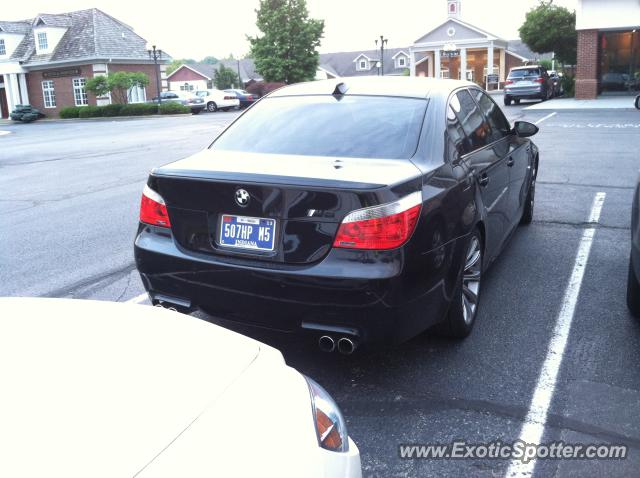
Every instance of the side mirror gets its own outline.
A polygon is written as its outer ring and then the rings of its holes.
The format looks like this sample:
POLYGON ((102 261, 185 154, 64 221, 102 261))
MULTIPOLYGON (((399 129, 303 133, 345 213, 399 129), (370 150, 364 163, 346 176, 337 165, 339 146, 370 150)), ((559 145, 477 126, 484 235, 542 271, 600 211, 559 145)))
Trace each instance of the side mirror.
POLYGON ((536 134, 540 130, 537 126, 531 123, 524 121, 515 121, 515 125, 513 130, 517 136, 524 138, 526 137, 530 137, 536 134))

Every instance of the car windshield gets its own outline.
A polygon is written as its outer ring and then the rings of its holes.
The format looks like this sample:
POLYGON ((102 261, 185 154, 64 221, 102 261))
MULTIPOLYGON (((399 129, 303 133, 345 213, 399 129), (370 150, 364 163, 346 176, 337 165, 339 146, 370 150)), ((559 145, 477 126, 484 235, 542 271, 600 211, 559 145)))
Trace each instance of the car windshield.
POLYGON ((214 142, 211 149, 263 153, 314 156, 408 159, 415 153, 425 112, 428 102, 423 99, 364 96, 350 96, 338 97, 322 95, 315 96, 265 98, 237 121, 214 142))
POLYGON ((531 68, 533 69, 525 69, 513 70, 509 73, 508 77, 511 78, 520 78, 532 76, 540 76, 540 70, 536 68, 531 68))

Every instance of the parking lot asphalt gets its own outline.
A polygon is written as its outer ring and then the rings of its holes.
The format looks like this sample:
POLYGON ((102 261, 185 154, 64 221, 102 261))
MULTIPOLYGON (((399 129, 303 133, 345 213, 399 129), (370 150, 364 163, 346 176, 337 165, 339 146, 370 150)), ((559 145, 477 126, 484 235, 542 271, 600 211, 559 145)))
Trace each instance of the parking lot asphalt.
MULTIPOLYGON (((544 427, 542 442, 613 443, 630 447, 626 460, 537 460, 534 476, 636 476, 640 461, 640 324, 631 318, 625 306, 626 279, 630 242, 630 216, 633 188, 640 166, 640 114, 632 111, 526 111, 525 104, 504 109, 510 119, 543 120, 534 140, 541 150, 534 224, 518 229, 505 251, 485 276, 479 313, 473 335, 458 343, 428 333, 393 349, 357 353, 350 357, 322 354, 311 345, 281 337, 258 336, 281 349, 289 364, 323 384, 342 407, 351 435, 361 450, 364 476, 503 476, 509 468, 509 460, 473 459, 400 459, 399 444, 511 442, 519 438, 545 361, 585 229, 595 228, 593 240, 544 427), (606 194, 598 225, 587 223, 596 193, 606 194)), ((30 295, 144 302, 140 296, 144 291, 133 266, 132 243, 136 228, 140 194, 150 168, 186 156, 206 146, 238 113, 218 113, 179 118, 143 119, 120 121, 41 123, 1 126, 8 133, 0 139, 0 295, 30 295)))

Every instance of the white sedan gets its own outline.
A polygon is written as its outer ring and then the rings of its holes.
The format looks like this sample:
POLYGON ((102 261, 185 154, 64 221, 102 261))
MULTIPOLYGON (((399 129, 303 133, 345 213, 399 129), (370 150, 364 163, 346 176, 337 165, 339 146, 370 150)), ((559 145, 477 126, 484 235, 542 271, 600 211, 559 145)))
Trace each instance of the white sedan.
POLYGON ((341 413, 329 395, 320 386, 286 365, 279 350, 199 319, 163 309, 137 305, 61 299, 0 298, 0 474, 5 477, 243 477, 361 477, 359 450, 348 436, 341 413))
POLYGON ((210 89, 206 90, 201 90, 196 92, 196 95, 205 100, 206 108, 209 112, 214 112, 218 110, 228 111, 230 109, 239 107, 240 103, 239 99, 235 95, 216 89, 210 89))

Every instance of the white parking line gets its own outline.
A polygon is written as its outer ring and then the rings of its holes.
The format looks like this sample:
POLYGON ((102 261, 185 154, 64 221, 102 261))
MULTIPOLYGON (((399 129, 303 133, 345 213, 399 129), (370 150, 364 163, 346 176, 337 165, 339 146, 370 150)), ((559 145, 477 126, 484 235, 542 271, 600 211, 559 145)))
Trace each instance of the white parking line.
MULTIPOLYGON (((576 257, 574 266, 563 300, 562 305, 532 399, 531 404, 520 434, 519 439, 526 443, 533 444, 540 444, 544 431, 549 408, 553 397, 559 372, 566 347, 576 306, 595 234, 596 228, 590 225, 583 233, 576 257)), ((536 463, 535 459, 525 463, 517 458, 511 461, 506 477, 528 477, 532 475, 536 463)), ((599 220, 606 193, 598 192, 594 198, 588 223, 596 224, 599 220)))
POLYGON ((0 130, 0 136, 7 135, 11 133, 10 131, 0 130))
POLYGON ((555 112, 553 112, 545 116, 534 123, 536 125, 537 125, 550 118, 556 115, 557 113, 555 112))
POLYGON ((146 292, 126 301, 124 302, 129 303, 139 304, 149 299, 149 297, 147 293, 146 292))

